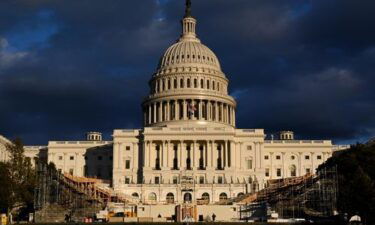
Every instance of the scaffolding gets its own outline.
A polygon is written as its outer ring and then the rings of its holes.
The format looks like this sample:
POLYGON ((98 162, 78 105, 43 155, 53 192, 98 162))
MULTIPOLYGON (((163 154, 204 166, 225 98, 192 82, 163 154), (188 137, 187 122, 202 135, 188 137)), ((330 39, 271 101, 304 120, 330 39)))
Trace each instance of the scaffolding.
POLYGON ((337 176, 337 168, 333 169, 324 169, 320 171, 315 175, 308 174, 304 176, 292 178, 273 180, 268 181, 266 188, 254 194, 247 195, 236 199, 234 201, 241 205, 240 214, 241 220, 245 220, 254 219, 250 216, 254 214, 258 211, 260 205, 267 204, 271 210, 267 210, 268 218, 271 211, 276 212, 280 218, 328 218, 334 216, 336 212, 338 187, 337 176))
POLYGON ((91 178, 78 177, 65 173, 63 174, 56 170, 54 166, 42 163, 38 163, 37 170, 37 186, 34 193, 34 210, 37 212, 41 212, 43 218, 44 209, 52 205, 58 205, 65 209, 69 210, 69 214, 73 214, 77 211, 81 211, 85 209, 100 209, 105 207, 110 202, 130 204, 135 204, 138 200, 136 198, 122 194, 116 193, 113 189, 109 188, 109 182, 103 180, 91 178))

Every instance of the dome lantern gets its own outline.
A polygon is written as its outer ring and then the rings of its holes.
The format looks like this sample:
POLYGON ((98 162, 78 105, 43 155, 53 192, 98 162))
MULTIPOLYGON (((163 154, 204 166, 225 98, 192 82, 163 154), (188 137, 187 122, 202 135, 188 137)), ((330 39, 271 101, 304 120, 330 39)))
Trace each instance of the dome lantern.
POLYGON ((182 35, 180 41, 188 40, 191 41, 199 41, 196 37, 196 19, 191 16, 191 0, 186 0, 186 6, 185 13, 184 17, 181 22, 182 22, 182 35))

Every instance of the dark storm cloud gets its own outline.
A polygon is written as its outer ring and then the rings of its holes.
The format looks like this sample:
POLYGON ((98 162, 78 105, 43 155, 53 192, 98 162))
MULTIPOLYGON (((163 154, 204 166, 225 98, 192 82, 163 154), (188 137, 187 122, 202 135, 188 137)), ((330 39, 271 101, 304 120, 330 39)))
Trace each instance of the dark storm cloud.
MULTIPOLYGON (((149 0, 135 1, 112 0, 108 1, 90 0, 47 0, 3 0, 0 4, 0 133, 9 137, 21 136, 30 144, 44 144, 51 139, 80 139, 84 132, 91 130, 103 131, 108 138, 114 128, 141 128, 141 101, 148 91, 147 82, 154 70, 160 56, 167 46, 178 38, 184 3, 176 0, 164 1, 149 0)), ((203 42, 216 52, 229 79, 231 92, 238 99, 238 127, 245 128, 253 127, 264 128, 270 133, 283 129, 294 129, 301 138, 325 138, 339 141, 358 140, 373 135, 375 127, 375 92, 372 86, 375 80, 373 73, 375 58, 375 1, 327 0, 311 1, 291 0, 281 1, 259 0, 206 0, 193 2, 193 14, 198 20, 198 33, 203 42)))

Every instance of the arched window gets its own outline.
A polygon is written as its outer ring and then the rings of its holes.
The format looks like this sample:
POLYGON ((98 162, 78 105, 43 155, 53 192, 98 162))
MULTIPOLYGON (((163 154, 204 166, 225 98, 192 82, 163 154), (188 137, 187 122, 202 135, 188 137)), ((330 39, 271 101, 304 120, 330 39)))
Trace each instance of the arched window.
POLYGON ((194 79, 194 88, 198 88, 198 86, 197 79, 194 79))
POLYGON ((202 78, 200 83, 202 84, 200 84, 202 89, 204 88, 204 80, 202 78))
POLYGON ((191 203, 192 201, 192 197, 191 193, 185 193, 184 196, 184 203, 191 203))
POLYGON ((171 88, 171 81, 172 80, 168 79, 168 85, 167 90, 170 90, 171 88))
POLYGON ((212 81, 212 89, 215 90, 215 81, 212 81))
POLYGON ((139 194, 135 192, 135 193, 132 194, 132 197, 139 199, 139 194))
POLYGON ((291 165, 290 168, 291 177, 295 177, 296 175, 296 166, 295 165, 291 165))
POLYGON ((174 89, 177 89, 178 83, 176 77, 174 80, 174 89))
POLYGON ((205 201, 206 201, 207 205, 209 203, 210 199, 210 195, 207 193, 203 193, 201 199, 205 201))
POLYGON ((190 78, 188 78, 187 81, 187 88, 190 88, 191 87, 190 78))
POLYGON ((151 201, 156 201, 157 199, 157 195, 156 194, 152 192, 152 194, 151 192, 148 196, 148 200, 151 201))
POLYGON ((207 89, 210 89, 210 82, 211 81, 207 80, 207 89))
POLYGON ((164 91, 166 89, 165 86, 165 80, 160 81, 162 82, 162 90, 160 91, 164 91))
POLYGON ((180 81, 180 88, 184 88, 184 80, 182 78, 180 81))
POLYGON ((228 199, 227 194, 225 193, 221 193, 219 196, 219 201, 224 201, 228 199))
POLYGON ((166 202, 169 204, 173 204, 174 202, 174 194, 172 193, 168 193, 166 197, 166 202))

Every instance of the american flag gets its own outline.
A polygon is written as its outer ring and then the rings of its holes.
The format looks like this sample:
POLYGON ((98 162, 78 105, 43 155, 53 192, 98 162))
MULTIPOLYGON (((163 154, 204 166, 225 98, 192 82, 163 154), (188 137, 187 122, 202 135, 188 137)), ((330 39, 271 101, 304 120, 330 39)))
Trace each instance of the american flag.
POLYGON ((188 106, 188 110, 189 114, 193 115, 196 110, 197 110, 195 106, 196 105, 190 104, 188 106))

